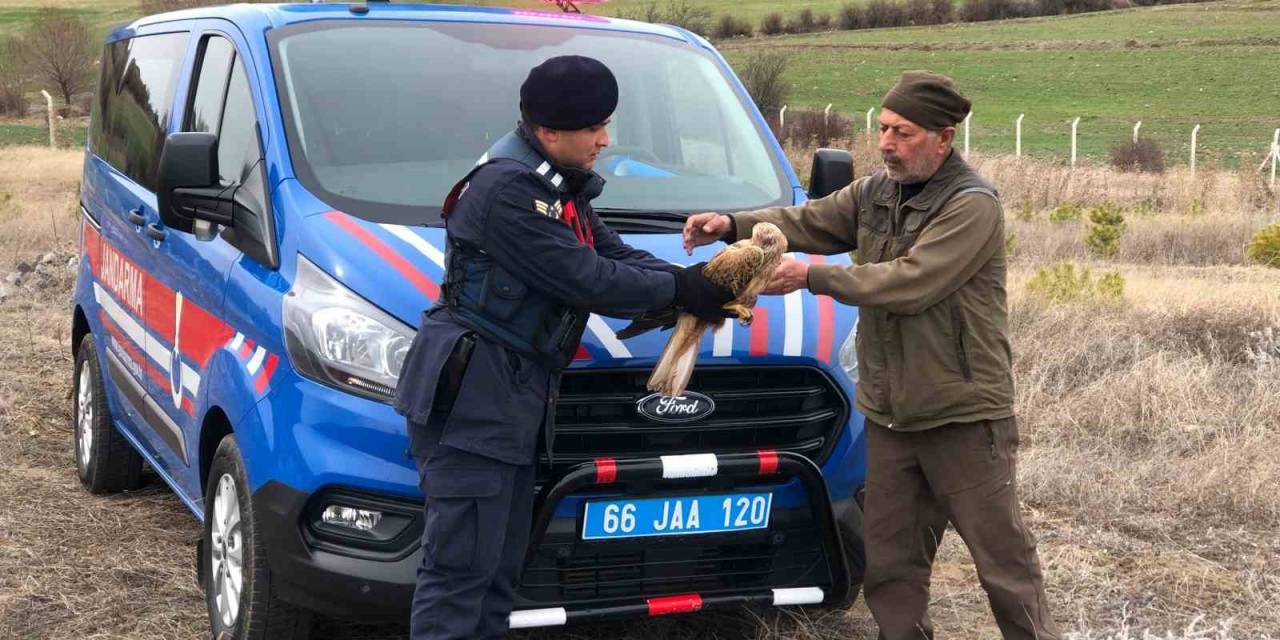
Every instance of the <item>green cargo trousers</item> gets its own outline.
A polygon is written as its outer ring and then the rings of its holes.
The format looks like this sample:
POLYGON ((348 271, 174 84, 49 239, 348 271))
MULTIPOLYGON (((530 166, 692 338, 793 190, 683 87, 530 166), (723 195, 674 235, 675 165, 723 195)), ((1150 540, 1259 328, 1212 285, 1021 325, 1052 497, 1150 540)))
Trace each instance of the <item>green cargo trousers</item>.
POLYGON ((868 470, 865 499, 865 536, 867 567, 863 586, 867 604, 879 627, 881 640, 921 640, 935 637, 928 613, 931 566, 948 523, 954 526, 970 551, 1003 639, 1058 640, 1062 637, 1049 613, 1034 538, 1023 523, 1016 491, 1017 423, 1013 417, 1000 420, 950 424, 924 431, 902 433, 867 420, 868 470))

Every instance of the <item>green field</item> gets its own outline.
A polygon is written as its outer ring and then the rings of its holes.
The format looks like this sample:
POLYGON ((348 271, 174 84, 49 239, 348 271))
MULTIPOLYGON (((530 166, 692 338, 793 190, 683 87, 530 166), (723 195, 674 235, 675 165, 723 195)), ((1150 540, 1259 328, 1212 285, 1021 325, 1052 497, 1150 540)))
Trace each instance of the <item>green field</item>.
MULTIPOLYGON (((18 30, 41 6, 66 7, 85 17, 102 32, 111 26, 139 16, 138 1, 132 0, 0 0, 0 35, 18 30)), ((713 18, 730 13, 751 23, 757 29, 761 20, 767 13, 776 12, 788 16, 806 7, 820 13, 835 15, 848 0, 793 0, 786 2, 771 0, 691 0, 694 4, 708 8, 713 18)), ((615 16, 620 12, 637 12, 654 0, 613 0, 602 4, 582 5, 584 11, 594 15, 615 16)), ((449 4, 491 6, 514 6, 528 8, 548 8, 554 10, 554 5, 540 0, 454 0, 450 2, 435 2, 431 4, 449 4)), ((657 7, 664 10, 671 0, 656 0, 657 7)))
POLYGON ((95 35, 104 35, 112 26, 134 19, 140 15, 137 0, 0 0, 0 36, 18 34, 36 13, 43 7, 54 7, 65 8, 85 19, 92 27, 95 35))
MULTIPOLYGON (((1200 123, 1200 161, 1233 165, 1265 153, 1273 130, 1280 125, 1280 72, 1276 72, 1280 43, 1280 0, 1227 0, 1223 2, 1144 8, 1073 16, 885 30, 839 31, 807 35, 733 40, 719 45, 732 64, 739 64, 753 52, 775 48, 791 57, 792 107, 819 107, 832 102, 839 111, 855 115, 856 133, 862 133, 865 110, 878 105, 880 97, 903 69, 924 68, 951 74, 975 101, 970 140, 975 150, 1013 151, 1015 117, 1025 112, 1023 149, 1029 154, 1069 157, 1071 119, 1081 117, 1079 147, 1081 155, 1102 158, 1114 144, 1130 139, 1134 122, 1143 121, 1142 134, 1161 141, 1171 162, 1186 163, 1191 128, 1200 123)), ((65 6, 85 16, 99 32, 137 15, 135 0, 0 0, 0 34, 17 30, 41 6, 65 6)), ((753 21, 772 10, 794 13, 805 7, 834 12, 844 0, 781 3, 762 0, 705 0, 698 3, 717 15, 728 12, 753 21)), ((590 12, 609 15, 642 7, 647 0, 616 0, 586 8, 590 12)), ((547 6, 538 0, 473 0, 470 4, 547 6)), ((11 127, 0 133, 0 143, 25 138, 29 132, 11 127)))
MULTIPOLYGON (((0 147, 10 145, 48 145, 48 127, 24 124, 0 122, 0 147)), ((84 146, 86 139, 86 127, 73 124, 69 130, 60 130, 60 137, 74 146, 84 146)))
POLYGON ((1069 158, 1071 119, 1080 116, 1079 147, 1082 155, 1101 157, 1115 144, 1130 139, 1134 123, 1142 120, 1142 135, 1161 141, 1171 162, 1187 162, 1192 127, 1199 123, 1200 162, 1216 160, 1235 166, 1243 154, 1264 155, 1274 129, 1280 126, 1280 77, 1276 63, 1280 48, 1280 0, 1234 0, 1219 3, 1157 7, 1072 16, 976 24, 786 36, 730 42, 720 48, 737 65, 753 52, 774 47, 791 57, 792 106, 820 107, 832 102, 837 110, 855 114, 860 133, 867 109, 875 106, 901 70, 923 68, 951 74, 975 103, 971 127, 972 145, 977 150, 1014 151, 1014 120, 1023 112, 1023 152, 1069 158))

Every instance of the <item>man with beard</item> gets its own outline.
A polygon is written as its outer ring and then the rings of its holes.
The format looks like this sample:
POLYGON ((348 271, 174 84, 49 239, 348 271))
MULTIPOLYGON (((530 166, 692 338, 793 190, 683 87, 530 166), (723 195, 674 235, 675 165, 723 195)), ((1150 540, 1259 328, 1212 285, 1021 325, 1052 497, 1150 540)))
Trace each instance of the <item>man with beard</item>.
POLYGON ((690 216, 684 229, 686 250, 721 239, 731 242, 751 235, 755 224, 768 221, 780 227, 794 251, 822 254, 857 251, 856 266, 813 264, 787 258, 777 269, 767 293, 784 294, 803 288, 861 307, 856 342, 858 364, 857 407, 867 418, 868 473, 865 496, 866 600, 885 640, 933 638, 928 611, 931 565, 948 522, 953 525, 970 550, 1003 638, 1048 640, 1062 637, 1049 613, 1034 540, 1021 519, 1016 491, 1017 428, 1013 412, 1013 386, 1007 324, 1003 213, 996 191, 952 150, 956 124, 966 118, 971 106, 947 77, 920 71, 906 72, 883 99, 878 142, 885 168, 827 197, 800 205, 729 215, 706 213, 690 216))

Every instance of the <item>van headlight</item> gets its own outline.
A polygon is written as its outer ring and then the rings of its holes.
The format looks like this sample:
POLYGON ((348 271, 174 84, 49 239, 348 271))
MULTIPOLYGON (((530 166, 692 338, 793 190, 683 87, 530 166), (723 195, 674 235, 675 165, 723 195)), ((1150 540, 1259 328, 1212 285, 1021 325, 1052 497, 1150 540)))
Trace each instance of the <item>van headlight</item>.
POLYGON ((392 400, 403 363, 415 333, 411 328, 348 289, 303 257, 299 255, 297 276, 292 289, 284 296, 283 311, 287 352, 294 368, 304 376, 347 392, 385 402, 392 400))

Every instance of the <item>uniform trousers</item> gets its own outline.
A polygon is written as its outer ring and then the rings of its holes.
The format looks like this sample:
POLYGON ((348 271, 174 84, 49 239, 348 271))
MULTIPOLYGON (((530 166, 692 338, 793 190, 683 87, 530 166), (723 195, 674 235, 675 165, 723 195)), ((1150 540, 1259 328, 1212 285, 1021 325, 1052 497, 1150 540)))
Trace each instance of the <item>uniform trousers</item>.
POLYGON ((509 627, 509 617, 529 541, 534 497, 535 465, 514 465, 437 443, 439 438, 421 438, 438 430, 410 422, 409 429, 420 429, 415 459, 425 500, 422 562, 418 569, 410 622, 412 640, 485 640, 505 637, 509 627))

